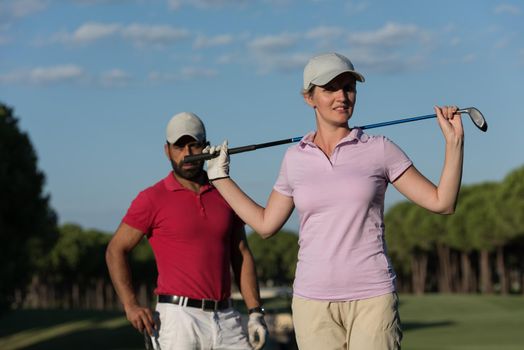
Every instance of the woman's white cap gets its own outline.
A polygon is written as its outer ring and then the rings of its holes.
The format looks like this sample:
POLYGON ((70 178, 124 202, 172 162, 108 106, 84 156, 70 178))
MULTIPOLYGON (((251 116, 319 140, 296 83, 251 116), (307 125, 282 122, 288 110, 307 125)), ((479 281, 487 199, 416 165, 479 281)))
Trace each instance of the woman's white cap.
POLYGON ((196 114, 189 112, 183 112, 173 116, 168 123, 166 129, 166 140, 171 144, 175 143, 183 136, 191 136, 197 141, 202 143, 206 141, 206 133, 204 125, 200 118, 196 114))
POLYGON ((319 55, 310 59, 304 69, 304 90, 308 90, 311 86, 311 85, 322 86, 326 84, 339 75, 346 72, 352 73, 359 82, 364 82, 365 80, 363 75, 356 71, 351 61, 345 56, 335 53, 328 53, 326 54, 319 55))

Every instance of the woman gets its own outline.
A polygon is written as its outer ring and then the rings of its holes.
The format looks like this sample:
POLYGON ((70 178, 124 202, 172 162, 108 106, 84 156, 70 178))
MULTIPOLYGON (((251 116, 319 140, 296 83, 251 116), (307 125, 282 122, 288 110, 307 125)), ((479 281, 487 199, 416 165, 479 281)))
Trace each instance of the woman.
POLYGON ((420 173, 399 147, 385 137, 367 135, 360 129, 348 126, 356 104, 356 81, 364 82, 364 77, 356 71, 349 59, 335 52, 313 57, 304 68, 304 101, 315 110, 317 130, 308 134, 296 145, 289 148, 283 160, 279 176, 265 208, 252 201, 229 177, 229 161, 226 141, 222 146, 209 149, 212 153, 221 150, 218 157, 208 161, 208 177, 237 214, 265 239, 280 230, 296 205, 300 218, 299 249, 292 307, 297 342, 300 349, 399 349, 402 335, 398 313, 398 300, 395 288, 395 274, 386 253, 383 216, 385 191, 389 182, 409 200, 435 213, 450 214, 454 212, 461 180, 463 157, 463 128, 457 107, 434 107, 446 143, 444 163, 438 187, 420 173))

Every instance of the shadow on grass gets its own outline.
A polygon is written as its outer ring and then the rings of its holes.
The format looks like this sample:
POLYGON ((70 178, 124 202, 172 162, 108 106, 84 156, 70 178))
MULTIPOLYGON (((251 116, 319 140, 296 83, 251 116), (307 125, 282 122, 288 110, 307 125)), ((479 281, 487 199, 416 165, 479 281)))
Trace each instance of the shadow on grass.
POLYGON ((4 346, 9 349, 39 350, 82 349, 112 350, 121 349, 144 349, 143 338, 125 319, 123 312, 116 311, 110 312, 71 310, 18 310, 1 316, 0 321, 0 343, 4 342, 4 346), (48 329, 58 328, 71 326, 71 329, 58 331, 54 334, 47 334, 40 340, 30 338, 39 336, 48 329), (28 339, 18 339, 11 342, 5 340, 16 335, 24 334, 28 339))
MULTIPOLYGON (((54 327, 58 328, 66 325, 73 325, 83 322, 79 326, 60 333, 46 335, 44 339, 27 342, 14 347, 4 343, 10 349, 36 350, 89 349, 105 350, 144 349, 143 338, 125 319, 123 312, 116 311, 112 312, 86 311, 76 310, 20 310, 0 317, 0 344, 3 338, 26 332, 30 336, 54 327)), ((405 333, 415 330, 429 328, 453 326, 456 322, 448 321, 436 321, 434 322, 402 322, 402 328, 405 333)), ((275 349, 279 348, 274 343, 274 347, 269 346, 268 348, 275 349)))
POLYGON ((86 349, 111 350, 140 350, 144 349, 143 336, 130 326, 123 326, 118 328, 108 329, 101 329, 85 330, 73 332, 66 335, 62 335, 22 348, 25 350, 45 350, 86 349))
POLYGON ((427 328, 444 327, 451 326, 455 325, 455 322, 449 321, 437 321, 433 322, 402 322, 402 328, 403 332, 408 332, 414 330, 427 328))
POLYGON ((115 311, 104 311, 66 310, 59 309, 55 310, 18 310, 9 312, 0 316, 0 337, 25 330, 51 327, 70 322, 81 320, 87 320, 93 322, 100 322, 123 316, 123 312, 115 311))

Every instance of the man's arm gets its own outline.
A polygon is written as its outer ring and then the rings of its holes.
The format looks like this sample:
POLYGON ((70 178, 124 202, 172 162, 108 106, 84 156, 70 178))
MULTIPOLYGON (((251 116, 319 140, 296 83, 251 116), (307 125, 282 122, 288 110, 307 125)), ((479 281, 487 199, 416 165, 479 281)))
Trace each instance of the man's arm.
POLYGON ((152 313, 149 308, 140 306, 137 299, 132 284, 131 272, 128 261, 128 255, 140 241, 143 237, 144 233, 124 223, 122 223, 118 228, 108 245, 106 252, 106 261, 112 282, 119 297, 124 306, 126 317, 135 328, 141 332, 146 329, 150 336, 153 334, 153 329, 155 326, 152 313))
POLYGON ((244 226, 240 226, 234 231, 232 239, 233 242, 231 256, 231 261, 235 279, 247 307, 249 309, 261 306, 261 302, 257 277, 255 263, 247 242, 244 226))
MULTIPOLYGON (((236 281, 248 310, 261 306, 260 294, 257 280, 255 263, 247 242, 244 226, 242 225, 234 231, 233 237, 232 254, 232 265, 236 281)), ((258 310, 249 314, 248 327, 248 331, 249 341, 255 350, 259 350, 263 348, 268 336, 267 326, 264 319, 264 312, 258 310)))

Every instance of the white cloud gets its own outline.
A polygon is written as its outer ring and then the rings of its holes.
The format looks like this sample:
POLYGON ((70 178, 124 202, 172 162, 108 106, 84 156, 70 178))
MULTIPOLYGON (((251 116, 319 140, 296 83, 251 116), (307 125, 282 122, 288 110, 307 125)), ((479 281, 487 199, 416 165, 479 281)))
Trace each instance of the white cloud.
POLYGON ((90 23, 87 23, 80 26, 70 37, 70 41, 77 43, 89 42, 99 40, 113 35, 120 30, 120 25, 116 24, 90 23))
POLYGON ((51 83, 63 81, 68 81, 75 80, 81 78, 84 74, 83 70, 81 67, 74 65, 62 65, 58 66, 43 68, 39 67, 34 69, 30 72, 30 78, 33 82, 38 83, 51 83))
POLYGON ((148 76, 148 80, 152 82, 162 83, 163 82, 172 82, 186 80, 196 78, 212 78, 218 75, 218 71, 211 69, 206 68, 190 67, 185 67, 176 73, 168 72, 170 73, 155 71, 150 72, 148 76))
POLYGON ((216 70, 203 68, 193 67, 186 67, 182 69, 181 74, 182 77, 187 79, 196 78, 210 78, 214 77, 218 75, 218 73, 216 70))
POLYGON ((90 22, 81 25, 72 33, 61 33, 54 35, 53 39, 48 42, 52 43, 57 42, 73 44, 84 44, 114 37, 120 37, 137 45, 165 45, 182 40, 190 36, 188 30, 176 28, 166 25, 154 25, 132 24, 126 26, 116 23, 104 23, 90 22))
POLYGON ((170 82, 175 81, 180 79, 181 78, 177 75, 172 73, 167 73, 155 71, 153 71, 148 74, 148 80, 154 82, 170 82))
POLYGON ((350 44, 356 45, 380 47, 388 47, 401 45, 405 43, 409 43, 414 40, 419 41, 423 41, 427 40, 427 36, 421 29, 414 25, 405 25, 394 23, 388 23, 381 28, 375 31, 355 33, 350 34, 348 39, 350 44))
POLYGON ((290 54, 272 54, 268 55, 256 54, 253 57, 254 61, 257 66, 257 70, 259 74, 267 74, 274 71, 281 72, 289 72, 294 71, 301 70, 307 62, 311 55, 307 53, 294 53, 290 54))
POLYGON ((34 13, 39 12, 45 9, 48 5, 48 1, 42 0, 16 0, 11 1, 3 1, 0 4, 0 18, 6 17, 9 18, 20 18, 28 16, 34 13))
POLYGON ((296 44, 299 38, 298 36, 293 34, 283 33, 283 34, 272 36, 267 36, 259 37, 254 39, 248 44, 249 48, 262 53, 273 53, 287 50, 292 47, 296 44))
MULTIPOLYGON (((415 70, 421 68, 427 61, 429 52, 434 49, 431 34, 414 25, 393 23, 388 23, 374 31, 357 32, 351 33, 348 37, 348 43, 351 50, 349 57, 354 61, 358 69, 388 73, 395 73, 415 70)), ((458 39, 450 41, 452 45, 458 43, 458 39)))
POLYGON ((369 5, 367 1, 358 1, 360 2, 354 1, 349 1, 346 5, 347 11, 348 11, 350 15, 356 15, 361 14, 361 13, 366 11, 369 5))
POLYGON ((51 84, 69 81, 79 81, 86 77, 84 71, 80 66, 70 64, 65 65, 61 65, 49 67, 39 67, 28 70, 20 70, 11 72, 0 76, 0 83, 26 83, 40 85, 51 84))
POLYGON ((212 47, 221 46, 227 45, 232 43, 234 39, 232 35, 224 34, 222 35, 218 35, 210 37, 205 36, 201 35, 196 38, 194 42, 193 47, 197 49, 212 47))
POLYGON ((337 27, 320 26, 310 30, 305 34, 305 38, 317 40, 322 41, 328 41, 333 40, 340 37, 344 32, 343 28, 337 27))
POLYGON ((378 72, 391 74, 395 74, 414 70, 419 68, 425 63, 425 57, 423 54, 403 55, 397 52, 384 52, 380 54, 366 49, 355 50, 348 54, 345 55, 350 58, 355 65, 357 70, 365 75, 369 72, 378 72))
POLYGON ((0 47, 1 45, 5 45, 7 44, 11 41, 9 37, 4 35, 0 34, 0 47))
POLYGON ((138 44, 166 44, 178 41, 187 38, 189 34, 188 30, 175 28, 165 25, 155 25, 149 26, 138 24, 133 24, 126 27, 122 28, 121 32, 123 37, 129 39, 138 44))
POLYGON ((455 47, 460 45, 462 42, 461 38, 459 37, 453 37, 450 41, 450 45, 455 47))
POLYGON ((515 15, 519 15, 522 13, 521 12, 520 8, 514 5, 510 4, 501 4, 497 6, 496 6, 494 10, 495 15, 496 14, 504 14, 515 15))
POLYGON ((124 86, 128 84, 131 78, 127 73, 122 70, 118 69, 113 69, 106 72, 102 73, 101 80, 101 84, 104 86, 110 87, 119 86, 124 86))
POLYGON ((173 10, 177 10, 183 6, 189 6, 203 9, 216 8, 223 7, 229 5, 244 5, 249 3, 248 0, 168 0, 168 7, 173 10))
POLYGON ((510 37, 508 36, 501 36, 503 37, 499 37, 494 43, 494 48, 497 49, 501 49, 506 48, 510 46, 512 41, 510 37))
POLYGON ((471 53, 462 57, 461 61, 463 62, 461 63, 470 63, 474 62, 477 58, 477 55, 473 53, 471 53))

